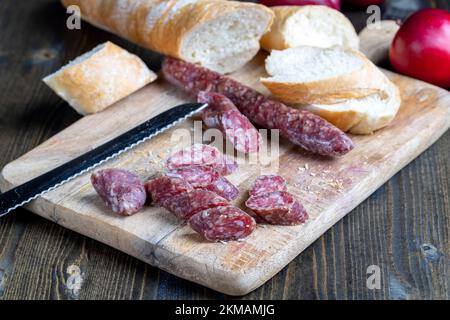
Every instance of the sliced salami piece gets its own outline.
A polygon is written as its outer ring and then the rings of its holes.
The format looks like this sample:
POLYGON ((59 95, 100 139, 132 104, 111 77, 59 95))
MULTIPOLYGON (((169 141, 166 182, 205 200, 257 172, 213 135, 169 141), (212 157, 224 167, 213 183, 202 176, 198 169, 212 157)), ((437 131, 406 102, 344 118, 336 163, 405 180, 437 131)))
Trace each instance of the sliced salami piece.
POLYGON ((144 185, 137 175, 126 170, 120 169, 106 169, 93 173, 91 176, 91 182, 94 188, 107 207, 115 213, 125 216, 129 216, 134 214, 141 210, 145 203, 146 199, 146 194, 144 185))
POLYGON ((311 152, 327 156, 337 156, 346 154, 354 148, 353 142, 346 134, 325 120, 309 112, 288 107, 280 102, 269 100, 262 94, 232 79, 197 65, 172 58, 166 58, 162 67, 162 71, 166 79, 173 84, 181 88, 194 97, 201 91, 217 92, 224 95, 231 100, 238 109, 254 123, 268 129, 279 129, 281 136, 311 152))
POLYGON ((308 214, 302 205, 290 193, 282 191, 277 191, 275 192, 265 193, 250 197, 245 203, 247 207, 264 220, 271 224, 278 225, 298 225, 304 223, 308 218, 308 214))
POLYGON ((177 152, 167 159, 166 166, 169 170, 173 170, 186 167, 197 166, 209 166, 213 168, 218 167, 220 170, 223 166, 224 161, 222 153, 215 147, 203 144, 195 144, 177 152))
POLYGON ((262 138, 256 128, 251 123, 246 116, 243 115, 231 101, 231 100, 219 93, 200 91, 198 95, 198 102, 203 103, 207 103, 208 107, 202 112, 202 118, 205 124, 210 127, 219 129, 234 146, 236 150, 246 153, 252 153, 258 151, 262 142, 262 138))
POLYGON ((199 166, 194 165, 190 166, 172 170, 166 173, 167 176, 172 177, 179 178, 184 180, 189 183, 192 187, 197 188, 204 188, 211 184, 215 183, 221 176, 221 173, 217 171, 211 166, 199 166))
POLYGON ((227 156, 224 156, 224 159, 223 168, 221 172, 223 176, 229 175, 237 171, 238 167, 238 163, 233 159, 227 156))
POLYGON ((224 177, 222 177, 213 183, 208 185, 205 189, 206 189, 215 193, 229 201, 235 200, 239 195, 239 189, 235 186, 227 179, 224 177))
POLYGON ((278 175, 262 175, 257 178, 254 183, 250 191, 249 192, 250 196, 255 196, 259 194, 264 193, 278 191, 287 191, 287 185, 286 180, 282 177, 278 175))
POLYGON ((177 177, 173 177, 163 176, 147 182, 145 185, 148 197, 151 197, 154 203, 160 205, 164 202, 165 199, 172 197, 181 193, 186 192, 193 190, 193 187, 186 181, 177 177))
POLYGON ((175 170, 191 167, 202 168, 206 171, 215 171, 220 175, 228 175, 236 171, 239 165, 232 158, 225 156, 216 148, 212 146, 200 144, 195 144, 177 152, 171 156, 169 158, 166 162, 166 167, 171 171, 177 171, 175 170))
POLYGON ((227 200, 221 197, 215 193, 207 190, 198 189, 188 192, 184 192, 174 196, 166 199, 162 204, 162 208, 163 207, 178 217, 182 219, 187 220, 193 215, 201 211, 208 209, 222 206, 226 206, 229 204, 227 200))
POLYGON ((224 207, 218 207, 206 210, 193 215, 189 221, 189 223, 192 229, 204 236, 207 240, 214 241, 227 241, 243 239, 252 233, 256 227, 256 223, 254 219, 243 211, 238 208, 230 206, 226 206, 224 207))

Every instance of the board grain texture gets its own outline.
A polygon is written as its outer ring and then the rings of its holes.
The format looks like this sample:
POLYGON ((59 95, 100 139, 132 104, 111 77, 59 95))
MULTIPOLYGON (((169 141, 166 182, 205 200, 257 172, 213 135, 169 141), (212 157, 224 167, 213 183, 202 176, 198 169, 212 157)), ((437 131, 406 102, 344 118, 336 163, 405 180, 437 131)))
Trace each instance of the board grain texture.
MULTIPOLYGON (((336 224, 264 285, 243 298, 252 299, 450 299, 449 273, 450 240, 450 131, 447 131, 436 143, 382 186, 366 200, 336 224), (380 266, 381 288, 372 290, 366 287, 367 269, 371 265, 380 266)), ((230 297, 189 281, 183 280, 110 247, 32 214, 24 209, 19 209, 0 221, 0 299, 229 299, 230 297)), ((161 56, 83 23, 81 30, 69 30, 65 27, 66 17, 64 10, 56 0, 17 1, 3 0, 0 4, 0 26, 3 34, 0 40, 0 167, 19 157, 80 118, 73 110, 43 85, 40 79, 56 70, 65 63, 101 42, 111 40, 143 58, 148 65, 157 71, 161 56)), ((347 14, 360 31, 368 16, 364 12, 347 8, 347 14)), ((428 1, 430 5, 450 9, 447 1, 428 1)))
MULTIPOLYGON (((312 155, 289 143, 282 141, 279 148, 279 158, 275 152, 268 166, 243 163, 229 179, 241 189, 241 197, 234 202, 241 206, 248 196, 246 192, 258 175, 277 173, 287 178, 290 191, 302 201, 310 215, 310 220, 304 225, 295 227, 261 226, 243 242, 213 243, 204 240, 185 224, 158 207, 149 207, 133 217, 118 217, 110 213, 101 202, 90 183, 90 174, 86 174, 44 195, 27 206, 28 209, 60 225, 97 240, 180 277, 230 295, 244 295, 257 288, 271 278, 328 229, 380 187, 386 181, 436 141, 450 126, 450 95, 446 91, 415 80, 389 73, 390 78, 400 87, 403 101, 399 114, 390 126, 370 136, 352 136, 357 148, 344 157, 332 159, 312 155)), ((38 147, 4 167, 1 173, 0 185, 3 191, 21 184, 94 148, 169 108, 190 101, 188 97, 161 79, 100 113, 84 117, 38 147)), ((143 180, 157 176, 162 170, 164 161, 170 154, 192 143, 186 136, 191 136, 194 123, 191 119, 99 167, 125 168, 140 175, 143 180)), ((265 55, 261 54, 231 77, 260 91, 265 92, 258 79, 263 76, 265 55)))

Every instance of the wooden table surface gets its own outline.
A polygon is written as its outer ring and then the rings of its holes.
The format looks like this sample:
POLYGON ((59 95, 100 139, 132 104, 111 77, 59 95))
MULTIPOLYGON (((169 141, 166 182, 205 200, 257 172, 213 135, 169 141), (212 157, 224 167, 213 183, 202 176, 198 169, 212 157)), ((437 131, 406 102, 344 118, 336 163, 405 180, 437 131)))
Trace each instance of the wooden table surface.
MULTIPOLYGON (((440 140, 382 187, 367 200, 332 228, 265 285, 243 298, 249 299, 450 299, 449 229, 450 221, 450 132, 447 132, 440 140), (367 284, 368 266, 378 266, 381 283, 379 289, 368 289, 367 284)), ((226 299, 230 297, 178 278, 109 247, 38 217, 22 208, 0 221, 0 299, 226 299)), ((56 0, 17 1, 13 0, 1 0, 0 8, 0 168, 77 120, 79 116, 40 81, 42 77, 53 72, 70 60, 101 42, 111 40, 142 57, 153 69, 157 69, 160 61, 159 56, 83 23, 80 31, 70 31, 65 27, 67 15, 56 0)), ((348 13, 358 29, 366 18, 363 12, 348 13)), ((450 8, 446 1, 431 1, 445 7, 450 8)))

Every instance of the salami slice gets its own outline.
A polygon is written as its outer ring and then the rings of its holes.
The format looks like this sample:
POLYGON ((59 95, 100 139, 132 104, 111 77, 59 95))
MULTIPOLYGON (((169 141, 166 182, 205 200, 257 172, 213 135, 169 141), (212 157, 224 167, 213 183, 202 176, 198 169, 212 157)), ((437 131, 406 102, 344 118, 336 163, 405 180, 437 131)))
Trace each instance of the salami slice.
POLYGON ((208 185, 205 189, 206 189, 215 193, 229 201, 235 200, 239 195, 239 189, 235 186, 227 179, 224 177, 222 177, 213 183, 208 185))
POLYGON ((182 179, 175 177, 162 176, 162 177, 157 178, 150 181, 145 184, 145 188, 147 192, 148 197, 151 197, 154 203, 159 205, 163 203, 165 199, 169 198, 181 193, 186 192, 193 190, 193 187, 189 183, 182 179))
POLYGON ((193 215, 189 221, 189 223, 192 229, 204 236, 207 240, 214 241, 227 241, 243 239, 252 233, 256 226, 255 220, 243 211, 238 208, 230 206, 223 207, 218 207, 206 210, 193 215))
POLYGON ((146 194, 144 186, 138 176, 126 170, 120 169, 106 169, 93 173, 91 176, 91 182, 94 188, 107 207, 119 215, 128 216, 135 214, 144 206, 146 199, 146 194))
POLYGON ((202 112, 202 119, 207 126, 219 129, 234 146, 236 150, 246 153, 252 153, 258 151, 262 142, 262 139, 258 131, 251 123, 246 116, 244 116, 228 98, 218 93, 200 91, 197 100, 201 103, 207 103, 208 107, 202 112))
POLYGON ((221 197, 215 193, 207 190, 198 189, 189 192, 185 192, 166 199, 161 206, 181 219, 188 220, 193 215, 199 212, 204 210, 221 206, 226 206, 229 204, 227 200, 221 197))
POLYGON ((287 185, 286 180, 282 177, 278 175, 262 175, 257 178, 254 183, 250 191, 249 192, 250 196, 255 196, 264 193, 278 191, 287 191, 287 185))
POLYGON ((221 171, 222 175, 227 176, 225 175, 229 175, 237 171, 238 167, 238 163, 233 159, 227 156, 224 156, 224 159, 223 168, 221 171))
POLYGON ((216 148, 212 146, 200 144, 195 144, 177 152, 171 156, 169 158, 166 162, 166 167, 175 174, 178 170, 181 177, 184 171, 179 169, 182 169, 194 167, 194 168, 208 172, 212 172, 215 171, 218 175, 223 176, 231 174, 237 170, 238 166, 237 162, 233 159, 224 155, 216 148))
POLYGON ((222 168, 224 161, 222 153, 215 147, 203 144, 195 144, 177 152, 168 158, 166 162, 166 167, 171 170, 187 167, 196 166, 203 166, 215 168, 217 167, 222 168))
POLYGON ((245 202, 246 206, 268 223, 278 225, 298 225, 304 223, 308 218, 308 214, 302 205, 290 193, 282 191, 275 191, 277 192, 264 193, 251 197, 245 202))
POLYGON ((173 84, 181 88, 194 97, 201 91, 207 91, 220 93, 230 99, 238 109, 254 123, 268 129, 279 129, 281 136, 311 152, 327 156, 337 156, 346 154, 354 148, 353 142, 346 134, 325 120, 309 112, 291 108, 279 102, 270 100, 258 92, 232 79, 197 65, 172 58, 166 58, 162 67, 162 71, 166 79, 173 84))
POLYGON ((172 170, 166 173, 167 176, 182 179, 189 183, 192 187, 197 188, 204 188, 211 184, 215 183, 221 176, 221 173, 210 166, 204 166, 192 165, 194 166, 180 168, 178 169, 172 170))

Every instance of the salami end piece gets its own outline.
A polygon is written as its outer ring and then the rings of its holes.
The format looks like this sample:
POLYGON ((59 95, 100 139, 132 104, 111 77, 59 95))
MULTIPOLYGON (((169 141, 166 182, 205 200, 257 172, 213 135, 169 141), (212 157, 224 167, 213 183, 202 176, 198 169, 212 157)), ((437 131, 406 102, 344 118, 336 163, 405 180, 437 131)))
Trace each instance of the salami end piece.
POLYGON ((205 189, 215 193, 229 201, 235 200, 239 195, 239 189, 235 186, 227 179, 223 177, 222 177, 213 183, 208 185, 205 189))
POLYGON ((265 193, 250 197, 246 202, 246 206, 265 221, 271 224, 278 225, 298 225, 304 223, 308 219, 308 215, 305 209, 290 193, 282 191, 277 191, 275 192, 265 193))
POLYGON ((199 212, 190 218, 189 223, 192 229, 204 236, 207 240, 214 241, 227 241, 243 239, 252 233, 256 227, 256 223, 254 219, 243 211, 238 208, 230 206, 218 207, 199 212))
POLYGON ((193 190, 193 187, 189 183, 182 179, 175 177, 162 176, 158 178, 151 180, 145 184, 145 188, 148 196, 152 199, 155 204, 160 205, 164 202, 165 199, 169 198, 181 193, 186 192, 193 190))
POLYGON ((287 185, 286 180, 282 177, 278 175, 262 175, 257 178, 254 183, 250 191, 249 192, 250 196, 255 196, 259 194, 270 192, 281 191, 287 191, 287 185))
POLYGON ((236 150, 246 153, 258 152, 262 142, 262 138, 258 131, 251 123, 247 117, 240 112, 230 99, 223 95, 218 93, 212 92, 200 91, 197 100, 201 103, 207 103, 208 107, 202 112, 202 118, 205 124, 210 127, 219 129, 234 146, 236 150))
POLYGON ((143 208, 146 200, 146 194, 144 186, 138 176, 126 170, 120 169, 106 169, 93 173, 91 176, 91 182, 94 188, 107 207, 115 213, 125 216, 130 216, 136 213, 143 208))
POLYGON ((198 189, 188 192, 184 192, 174 196, 166 199, 162 204, 163 207, 178 217, 185 220, 189 220, 193 215, 201 211, 217 207, 229 205, 228 201, 215 193, 207 190, 198 189))

